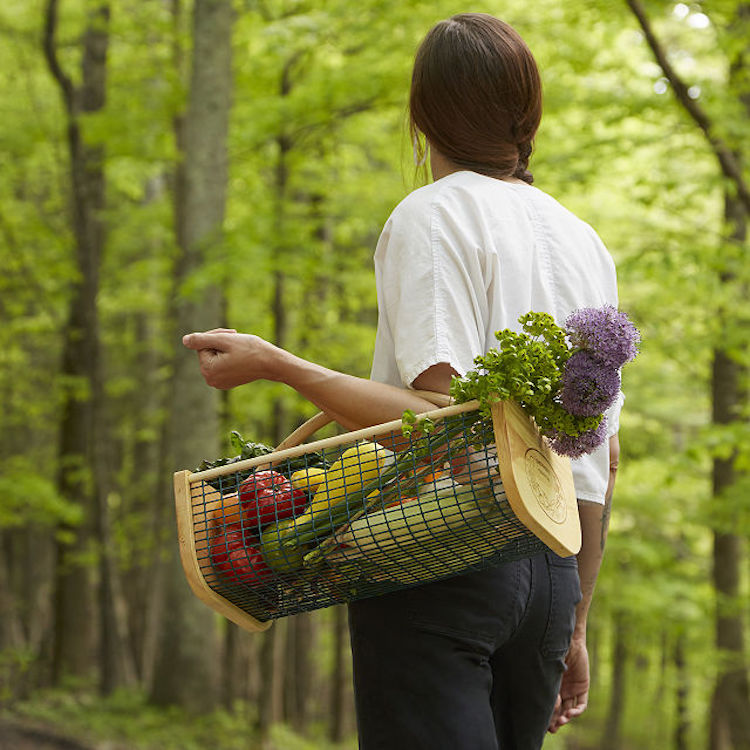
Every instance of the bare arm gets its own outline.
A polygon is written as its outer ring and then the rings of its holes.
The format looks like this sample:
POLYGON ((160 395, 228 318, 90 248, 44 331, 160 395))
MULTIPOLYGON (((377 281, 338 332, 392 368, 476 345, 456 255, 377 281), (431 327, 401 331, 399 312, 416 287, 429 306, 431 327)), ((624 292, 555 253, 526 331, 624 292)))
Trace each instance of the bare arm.
POLYGON ((582 597, 576 611, 576 622, 574 637, 585 639, 587 618, 603 556, 609 523, 614 486, 619 460, 620 449, 618 435, 613 435, 609 441, 610 459, 609 478, 604 505, 580 500, 578 504, 583 537, 581 550, 577 556, 582 597))
POLYGON ((604 504, 582 501, 578 503, 582 534, 582 547, 577 557, 582 596, 576 610, 576 623, 569 651, 566 657, 567 670, 564 674, 559 697, 549 728, 553 733, 576 716, 580 715, 587 708, 589 685, 589 665, 586 638, 587 619, 602 559, 608 530, 612 498, 620 451, 618 435, 614 435, 609 440, 610 458, 609 480, 604 504))
MULTIPOLYGON (((434 405, 408 390, 335 371, 300 358, 256 336, 238 333, 230 329, 218 329, 210 332, 188 334, 183 339, 184 346, 197 351, 202 374, 208 384, 216 388, 225 389, 262 379, 286 383, 347 429, 356 429, 400 418, 406 409, 411 409, 418 413, 435 409, 434 405)), ((416 388, 447 393, 452 371, 448 364, 438 364, 421 374, 413 383, 416 388)))

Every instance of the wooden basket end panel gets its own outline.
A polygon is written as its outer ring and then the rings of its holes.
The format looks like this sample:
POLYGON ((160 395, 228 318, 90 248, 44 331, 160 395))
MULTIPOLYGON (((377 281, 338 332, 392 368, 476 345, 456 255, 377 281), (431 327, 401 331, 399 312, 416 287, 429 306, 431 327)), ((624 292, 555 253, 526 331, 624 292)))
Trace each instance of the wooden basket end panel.
POLYGON ((554 453, 531 420, 515 402, 502 401, 492 406, 492 412, 500 472, 508 501, 513 511, 522 523, 556 553, 564 557, 579 553, 581 545, 581 531, 576 497, 569 460, 554 453))
MULTIPOLYGON (((201 570, 196 551, 196 543, 206 539, 208 532, 205 523, 194 524, 193 501, 191 490, 191 471, 181 471, 174 474, 174 486, 180 558, 188 583, 195 596, 210 608, 249 632, 260 632, 268 629, 273 621, 262 622, 237 607, 212 589, 208 584, 201 570)), ((203 506, 205 501, 202 496, 200 501, 203 506)))

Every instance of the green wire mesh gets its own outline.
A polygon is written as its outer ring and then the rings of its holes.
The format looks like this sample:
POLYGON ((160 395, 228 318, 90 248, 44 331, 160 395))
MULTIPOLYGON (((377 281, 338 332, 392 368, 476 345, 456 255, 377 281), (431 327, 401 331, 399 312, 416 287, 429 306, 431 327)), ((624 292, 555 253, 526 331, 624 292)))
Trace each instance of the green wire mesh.
POLYGON ((508 503, 498 471, 491 425, 475 411, 451 416, 437 423, 430 434, 397 435, 394 450, 363 441, 307 454, 253 470, 230 473, 191 485, 192 517, 197 561, 208 587, 261 622, 453 576, 533 555, 547 547, 516 518, 508 503))

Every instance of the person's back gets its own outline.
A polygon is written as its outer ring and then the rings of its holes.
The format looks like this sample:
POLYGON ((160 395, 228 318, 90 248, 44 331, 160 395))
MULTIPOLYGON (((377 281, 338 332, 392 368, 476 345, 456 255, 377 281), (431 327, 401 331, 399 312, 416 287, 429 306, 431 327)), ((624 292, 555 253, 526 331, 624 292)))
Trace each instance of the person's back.
POLYGON ((503 328, 519 329, 518 318, 530 310, 549 312, 560 325, 574 309, 605 304, 618 305, 614 262, 595 231, 546 193, 527 183, 500 180, 469 171, 457 171, 411 193, 393 212, 390 223, 401 221, 410 224, 415 235, 419 231, 415 224, 424 223, 433 251, 447 248, 463 254, 464 268, 478 293, 480 284, 485 284, 487 307, 481 316, 487 326, 483 332, 484 351, 495 345, 494 332, 503 328))
MULTIPOLYGON (((444 359, 462 376, 473 367, 474 358, 497 345, 495 332, 505 328, 519 330, 518 318, 530 311, 551 313, 560 326, 575 309, 617 304, 616 272, 611 257, 594 230, 546 193, 526 183, 501 180, 462 169, 410 193, 394 210, 382 233, 375 255, 380 316, 371 377, 381 382, 407 387, 425 366, 444 359)), ((572 462, 577 498, 601 503, 609 476, 609 451, 606 442, 597 450, 572 462)), ((622 398, 608 412, 609 435, 616 433, 622 398)))

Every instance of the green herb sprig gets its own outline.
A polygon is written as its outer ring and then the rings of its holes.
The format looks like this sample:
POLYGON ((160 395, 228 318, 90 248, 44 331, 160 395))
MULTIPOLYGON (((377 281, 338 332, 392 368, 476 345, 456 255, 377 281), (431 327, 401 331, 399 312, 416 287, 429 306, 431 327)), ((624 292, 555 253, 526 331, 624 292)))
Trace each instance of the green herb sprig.
POLYGON ((461 403, 474 399, 479 401, 482 414, 490 419, 490 406, 498 400, 515 400, 535 421, 543 434, 559 432, 574 436, 597 428, 602 416, 585 417, 574 415, 564 409, 559 400, 563 370, 572 353, 566 331, 555 323, 553 317, 546 313, 531 312, 519 318, 521 332, 504 329, 495 333, 499 345, 485 354, 475 358, 476 369, 469 372, 462 378, 453 378, 450 393, 456 402, 461 403))

